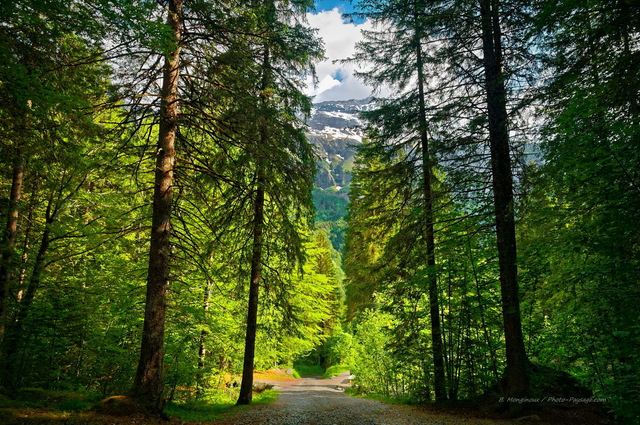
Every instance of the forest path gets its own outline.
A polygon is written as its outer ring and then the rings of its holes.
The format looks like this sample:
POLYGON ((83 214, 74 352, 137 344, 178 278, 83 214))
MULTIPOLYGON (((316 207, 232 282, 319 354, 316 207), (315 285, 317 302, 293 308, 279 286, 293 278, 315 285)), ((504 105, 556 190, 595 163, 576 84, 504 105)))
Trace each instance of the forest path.
POLYGON ((351 397, 343 393, 348 384, 348 371, 332 379, 322 379, 314 377, 303 378, 295 381, 268 381, 276 386, 280 393, 279 399, 272 404, 256 406, 227 418, 214 422, 214 425, 326 425, 401 425, 435 424, 442 425, 467 424, 471 425, 492 424, 513 424, 522 422, 503 420, 477 418, 438 412, 429 412, 410 406, 392 405, 373 400, 351 397))

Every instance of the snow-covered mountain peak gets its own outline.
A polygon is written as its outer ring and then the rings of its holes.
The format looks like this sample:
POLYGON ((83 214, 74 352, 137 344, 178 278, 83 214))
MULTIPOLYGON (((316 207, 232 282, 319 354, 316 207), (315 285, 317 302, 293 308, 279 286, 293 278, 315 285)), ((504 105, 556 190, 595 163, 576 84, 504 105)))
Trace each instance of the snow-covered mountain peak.
POLYGON ((369 110, 376 105, 369 99, 361 100, 335 101, 328 101, 314 104, 310 118, 307 122, 310 134, 317 135, 327 134, 336 137, 341 137, 350 138, 356 136, 357 141, 361 142, 363 122, 358 115, 359 112, 369 110))
POLYGON ((337 190, 347 186, 352 178, 350 174, 354 159, 356 146, 361 144, 364 131, 364 123, 358 115, 360 111, 370 110, 377 106, 369 99, 361 100, 331 101, 316 103, 312 109, 311 116, 307 122, 308 128, 307 134, 311 143, 315 145, 316 151, 319 157, 318 168, 316 183, 320 188, 325 189, 333 187, 337 190))

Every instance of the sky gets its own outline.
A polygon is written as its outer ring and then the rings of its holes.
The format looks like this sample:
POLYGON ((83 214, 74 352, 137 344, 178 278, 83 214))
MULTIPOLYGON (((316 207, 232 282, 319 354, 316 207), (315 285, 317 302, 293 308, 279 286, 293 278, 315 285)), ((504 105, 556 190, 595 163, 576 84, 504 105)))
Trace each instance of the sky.
POLYGON ((349 64, 333 63, 333 61, 349 58, 353 53, 356 42, 361 39, 360 29, 371 29, 370 23, 366 21, 355 23, 351 23, 342 19, 342 13, 354 10, 352 6, 348 1, 326 0, 317 0, 315 13, 309 13, 307 17, 310 26, 319 29, 318 36, 324 40, 326 60, 316 64, 316 71, 319 82, 314 88, 310 77, 307 80, 307 94, 314 96, 314 102, 320 102, 330 100, 338 100, 361 99, 368 97, 371 93, 371 89, 353 76, 354 65, 349 64))
POLYGON ((347 0, 348 1, 334 0, 315 0, 315 6, 316 12, 332 10, 334 8, 338 8, 342 12, 348 13, 353 11, 353 6, 351 2, 347 0))

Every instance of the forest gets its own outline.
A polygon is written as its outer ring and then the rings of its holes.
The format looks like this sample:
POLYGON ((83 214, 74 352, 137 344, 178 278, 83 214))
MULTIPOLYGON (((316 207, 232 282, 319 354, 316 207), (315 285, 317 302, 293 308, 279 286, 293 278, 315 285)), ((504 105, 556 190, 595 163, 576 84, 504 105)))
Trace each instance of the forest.
POLYGON ((640 423, 640 4, 634 0, 357 0, 344 19, 371 22, 354 54, 342 62, 358 66, 357 77, 373 88, 376 108, 362 112, 365 136, 357 151, 347 198, 324 197, 314 186, 318 158, 304 128, 314 103, 303 84, 324 57, 323 42, 305 18, 315 9, 313 0, 25 0, 0 2, 0 251, 0 406, 49 394, 85 394, 88 401, 126 394, 141 411, 157 415, 190 403, 217 402, 252 404, 254 370, 341 367, 355 375, 351 393, 407 403, 451 403, 462 400, 496 405, 498 410, 518 410, 519 404, 496 400, 579 396, 594 401, 621 423, 640 423))

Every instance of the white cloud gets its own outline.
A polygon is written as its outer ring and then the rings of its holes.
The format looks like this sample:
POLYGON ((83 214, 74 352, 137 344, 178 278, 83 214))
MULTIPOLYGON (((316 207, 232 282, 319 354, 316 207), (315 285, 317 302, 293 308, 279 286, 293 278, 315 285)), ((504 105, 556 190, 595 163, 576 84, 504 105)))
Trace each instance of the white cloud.
POLYGON ((344 22, 338 9, 334 8, 333 10, 320 12, 316 14, 308 14, 307 18, 310 26, 319 29, 318 36, 324 40, 326 60, 317 64, 316 70, 319 83, 315 88, 311 82, 311 78, 307 79, 307 94, 315 96, 314 101, 361 99, 371 95, 371 88, 365 85, 359 80, 353 76, 353 71, 358 68, 352 64, 332 63, 336 60, 347 59, 355 53, 355 44, 362 38, 360 30, 373 28, 368 20, 360 24, 344 22))

